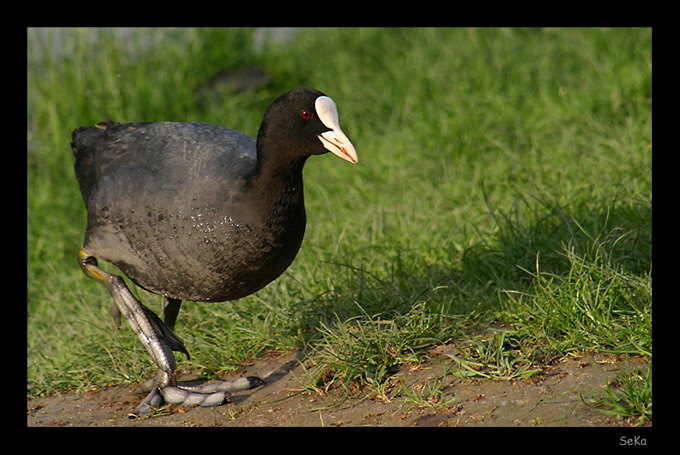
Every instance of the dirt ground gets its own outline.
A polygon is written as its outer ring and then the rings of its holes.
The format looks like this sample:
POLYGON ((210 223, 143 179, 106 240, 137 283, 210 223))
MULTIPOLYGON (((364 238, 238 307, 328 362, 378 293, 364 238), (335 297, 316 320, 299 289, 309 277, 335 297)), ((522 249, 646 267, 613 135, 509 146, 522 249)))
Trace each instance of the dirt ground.
MULTIPOLYGON (((255 375, 265 380, 265 384, 257 389, 235 394, 231 403, 211 408, 173 406, 161 415, 140 419, 127 416, 143 396, 136 393, 136 385, 106 388, 82 394, 63 394, 27 400, 27 426, 32 427, 60 426, 69 427, 148 427, 185 426, 189 427, 254 426, 293 426, 312 427, 335 426, 423 427, 516 426, 533 427, 550 426, 625 427, 632 423, 591 409, 581 402, 579 392, 600 392, 608 380, 613 380, 624 365, 622 358, 600 355, 573 358, 545 368, 543 372, 529 379, 513 381, 470 380, 447 375, 439 406, 422 406, 396 392, 400 386, 399 380, 387 399, 376 396, 375 392, 364 391, 344 400, 342 391, 321 394, 300 390, 305 371, 300 362, 301 352, 292 352, 279 357, 267 357, 260 359, 245 371, 245 375, 255 375)), ((450 346, 439 346, 433 350, 430 361, 416 366, 403 366, 398 374, 411 391, 427 390, 434 378, 440 378, 445 368, 452 366, 452 360, 445 355, 450 346)), ((640 366, 640 360, 628 359, 629 367, 640 366)))

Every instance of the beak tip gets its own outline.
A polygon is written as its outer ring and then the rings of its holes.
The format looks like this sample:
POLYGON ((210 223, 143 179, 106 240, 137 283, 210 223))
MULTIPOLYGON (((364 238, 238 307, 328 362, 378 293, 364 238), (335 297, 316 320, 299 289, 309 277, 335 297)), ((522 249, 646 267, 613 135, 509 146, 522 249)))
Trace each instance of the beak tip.
POLYGON ((328 132, 320 134, 318 137, 321 141, 326 149, 335 155, 353 164, 358 163, 358 156, 352 144, 341 131, 334 131, 332 130, 328 132))
POLYGON ((354 149, 348 150, 344 149, 341 149, 342 154, 340 157, 344 159, 352 164, 357 164, 358 162, 358 156, 355 150, 354 149))

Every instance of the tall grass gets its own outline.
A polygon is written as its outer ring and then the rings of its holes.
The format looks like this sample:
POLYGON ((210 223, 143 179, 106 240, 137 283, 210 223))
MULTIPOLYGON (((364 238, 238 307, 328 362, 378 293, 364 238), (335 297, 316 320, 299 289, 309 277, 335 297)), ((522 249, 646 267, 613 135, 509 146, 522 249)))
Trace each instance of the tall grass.
MULTIPOLYGON (((360 165, 348 166, 328 156, 309 160, 304 173, 309 226, 301 252, 286 275, 257 294, 229 304, 184 304, 177 329, 192 353, 192 362, 182 360, 179 367, 220 374, 268 350, 315 347, 315 383, 360 382, 379 385, 390 378, 399 363, 416 360, 426 347, 469 336, 466 362, 478 362, 482 352, 519 350, 535 365, 577 349, 651 356, 651 30, 640 29, 300 29, 285 42, 262 40, 262 32, 249 29, 94 30, 29 31, 27 147, 28 390, 31 395, 139 380, 153 369, 128 329, 115 331, 108 317, 110 298, 104 289, 82 275, 75 260, 85 227, 85 213, 73 174, 69 133, 76 127, 108 119, 119 121, 207 121, 255 135, 265 106, 278 95, 298 86, 312 86, 324 91, 338 103, 341 125, 358 149, 360 165), (236 92, 227 81, 256 67, 263 76, 252 88, 236 92), (499 345, 497 337, 479 338, 480 327, 499 322, 513 328, 499 345), (36 43, 47 34, 47 47, 36 43)), ((147 305, 159 305, 159 298, 139 290, 147 305)), ((531 363, 519 362, 516 366, 532 372, 531 363)))

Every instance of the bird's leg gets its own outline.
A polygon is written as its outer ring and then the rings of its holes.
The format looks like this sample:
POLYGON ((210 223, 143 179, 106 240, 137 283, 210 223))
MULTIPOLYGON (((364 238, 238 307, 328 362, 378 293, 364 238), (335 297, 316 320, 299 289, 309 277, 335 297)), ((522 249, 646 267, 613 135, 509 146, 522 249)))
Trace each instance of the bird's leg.
POLYGON ((115 302, 114 320, 119 323, 121 314, 125 317, 138 338, 152 357, 159 370, 154 381, 154 388, 149 397, 137 407, 136 413, 143 414, 150 412, 148 405, 153 404, 158 404, 159 400, 155 397, 158 393, 157 389, 161 389, 176 383, 173 373, 177 364, 172 351, 176 350, 187 353, 182 342, 172 332, 155 314, 138 301, 130 291, 121 277, 106 272, 99 268, 97 259, 81 248, 78 257, 79 263, 85 275, 101 283, 107 287, 115 302))
POLYGON ((170 327, 174 325, 179 309, 180 301, 176 299, 167 299, 164 303, 164 314, 168 324, 162 322, 159 317, 135 298, 121 277, 106 272, 99 268, 95 257, 81 249, 78 256, 80 266, 86 275, 107 287, 115 302, 114 320, 119 324, 121 314, 125 317, 138 338, 152 357, 159 369, 153 381, 149 395, 135 408, 135 415, 141 416, 160 406, 165 398, 166 403, 174 403, 187 405, 198 404, 205 406, 214 406, 225 402, 227 392, 252 388, 263 383, 259 378, 249 377, 238 379, 234 381, 223 381, 217 384, 206 384, 198 386, 178 385, 174 375, 176 364, 172 351, 178 351, 189 355, 182 342, 172 331, 170 327))
POLYGON ((174 327, 180 308, 181 300, 168 297, 164 295, 163 300, 163 307, 164 321, 167 327, 174 331, 174 327))

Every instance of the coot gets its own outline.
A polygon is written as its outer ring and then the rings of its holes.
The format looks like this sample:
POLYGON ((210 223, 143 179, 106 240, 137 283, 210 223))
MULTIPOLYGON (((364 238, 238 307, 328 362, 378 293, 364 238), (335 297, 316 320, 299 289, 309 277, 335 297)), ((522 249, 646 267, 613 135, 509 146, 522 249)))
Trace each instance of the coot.
POLYGON ((281 95, 266 109, 256 140, 237 131, 205 123, 117 123, 110 121, 76 129, 72 135, 72 147, 75 157, 75 171, 87 211, 87 226, 83 247, 77 256, 84 273, 107 287, 115 302, 114 319, 117 325, 124 316, 159 368, 148 396, 135 409, 136 415, 143 415, 164 402, 209 405, 222 404, 228 391, 247 389, 263 383, 260 379, 252 377, 201 386, 179 385, 174 377, 175 361, 173 350, 188 354, 183 341, 172 332, 182 300, 217 302, 239 299, 257 291, 278 277, 293 261, 302 242, 306 221, 303 194, 302 168, 309 156, 330 152, 352 163, 357 163, 357 152, 339 126, 337 110, 334 101, 318 90, 302 88, 281 95), (163 321, 134 297, 122 279, 99 268, 97 258, 113 263, 136 284, 164 297, 163 321))

